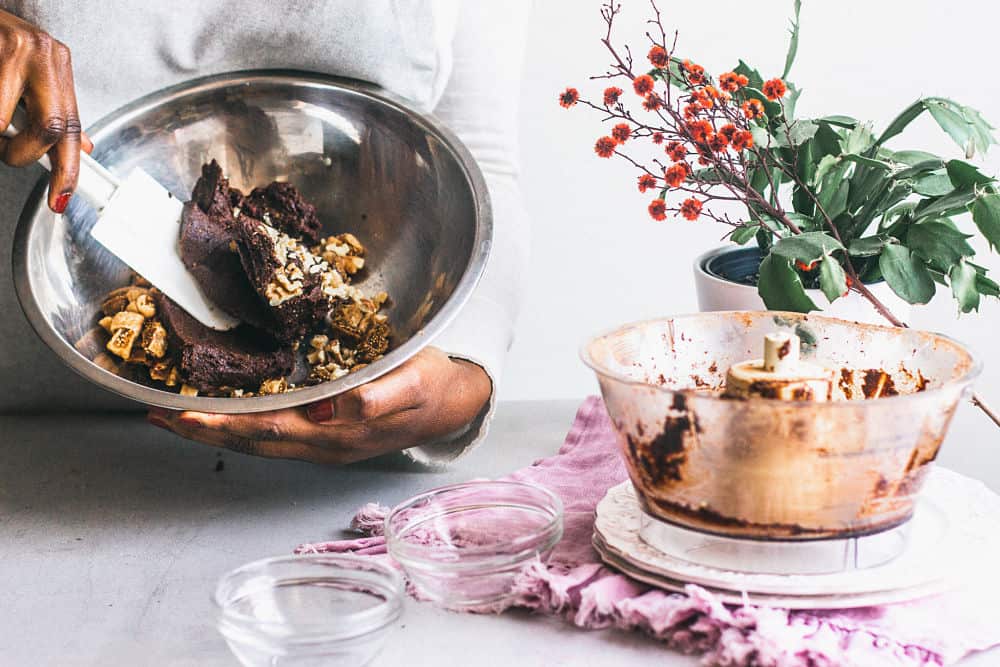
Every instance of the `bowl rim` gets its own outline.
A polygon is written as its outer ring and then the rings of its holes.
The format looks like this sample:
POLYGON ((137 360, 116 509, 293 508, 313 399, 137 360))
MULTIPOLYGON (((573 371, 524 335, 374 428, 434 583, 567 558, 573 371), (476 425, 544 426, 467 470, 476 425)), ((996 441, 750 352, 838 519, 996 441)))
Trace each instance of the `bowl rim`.
POLYGON ((334 88, 374 100, 404 115, 433 135, 451 152, 468 182, 476 216, 476 225, 470 258, 452 293, 433 317, 403 343, 391 350, 381 359, 341 378, 279 394, 241 398, 196 396, 189 397, 134 382, 100 367, 79 352, 54 329, 42 312, 32 291, 27 249, 36 215, 48 184, 43 174, 22 208, 15 230, 12 247, 12 275, 19 304, 33 330, 64 364, 99 387, 142 404, 169 409, 231 414, 245 414, 297 407, 335 396, 372 381, 400 366, 428 345, 453 321, 470 298, 482 277, 493 246, 493 225, 492 206, 484 175, 472 154, 454 133, 432 114, 418 111, 402 98, 374 84, 354 79, 288 69, 252 69, 226 72, 192 79, 147 94, 107 114, 86 130, 98 147, 104 134, 122 126, 152 108, 190 95, 218 89, 261 84, 290 84, 297 88, 334 88))
MULTIPOLYGON (((355 569, 375 573, 385 585, 384 590, 388 593, 382 602, 362 611, 349 613, 338 617, 341 622, 348 620, 362 626, 358 631, 338 632, 330 630, 329 619, 308 624, 307 629, 290 637, 282 637, 287 641, 306 640, 310 642, 321 641, 345 641, 366 636, 391 624, 402 615, 405 593, 405 581, 401 573, 389 565, 374 559, 347 553, 307 553, 263 558, 249 562, 227 571, 219 577, 211 595, 212 602, 221 620, 235 623, 244 628, 285 627, 285 623, 261 620, 257 617, 232 610, 223 599, 223 588, 232 578, 256 569, 264 573, 269 565, 301 562, 322 563, 326 562, 339 567, 348 564, 362 566, 355 569), (321 628, 315 632, 309 631, 313 628, 321 628)), ((350 569, 342 567, 349 577, 350 569)))
MULTIPOLYGON (((862 323, 833 317, 786 311, 765 311, 708 311, 657 317, 634 321, 608 329, 590 337, 581 344, 578 354, 582 362, 599 376, 609 378, 623 384, 651 389, 670 395, 682 394, 697 401, 708 401, 731 402, 731 400, 714 393, 687 388, 672 388, 635 379, 607 368, 591 356, 591 349, 597 342, 628 330, 648 325, 707 316, 727 316, 778 317, 806 321, 812 319, 841 324, 855 325, 868 329, 895 331, 901 330, 913 333, 923 333, 937 338, 957 348, 969 356, 970 366, 961 377, 950 379, 938 387, 931 387, 921 392, 877 398, 878 405, 898 405, 906 401, 918 400, 956 386, 968 387, 982 372, 982 362, 968 347, 950 336, 936 332, 914 329, 904 329, 887 325, 862 323)), ((798 406, 802 408, 816 409, 819 405, 824 409, 856 408, 861 401, 831 401, 819 403, 812 401, 800 401, 761 397, 756 400, 777 404, 798 406)))
MULTIPOLYGON (((386 514, 384 522, 384 533, 389 554, 398 561, 408 563, 432 561, 436 567, 443 569, 485 569, 484 564, 488 564, 494 560, 503 565, 522 560, 536 552, 540 553, 552 547, 561 538, 564 527, 564 508, 560 497, 549 489, 539 484, 512 480, 473 480, 437 487, 415 495, 397 504, 386 514), (483 546, 456 548, 417 544, 400 540, 396 532, 392 528, 392 519, 418 502, 432 497, 465 489, 483 489, 491 486, 511 489, 520 488, 540 494, 549 505, 535 504, 536 509, 552 512, 552 516, 543 527, 505 542, 506 546, 522 549, 497 555, 495 546, 483 546), (444 551, 461 554, 460 562, 444 564, 429 558, 425 561, 424 557, 444 551), (494 557, 469 561, 466 557, 476 558, 480 556, 494 557)), ((479 508, 495 504, 484 502, 477 504, 479 508)))

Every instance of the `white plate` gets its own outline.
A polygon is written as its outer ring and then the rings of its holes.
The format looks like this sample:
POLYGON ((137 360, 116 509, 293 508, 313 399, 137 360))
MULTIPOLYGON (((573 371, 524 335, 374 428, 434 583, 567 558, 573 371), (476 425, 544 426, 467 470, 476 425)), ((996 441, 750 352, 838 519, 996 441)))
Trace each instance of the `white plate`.
POLYGON ((991 555, 1000 552, 1000 498, 980 483, 947 470, 936 469, 929 476, 911 526, 910 540, 901 556, 881 566, 823 574, 794 574, 752 573, 733 568, 712 567, 669 556, 646 544, 639 536, 641 511, 630 482, 611 488, 597 507, 595 525, 595 547, 608 563, 643 581, 675 590, 681 590, 684 583, 694 583, 711 590, 769 598, 769 603, 800 608, 825 608, 867 605, 911 599, 950 589, 989 572, 991 555), (823 604, 820 599, 836 598, 836 603, 823 604), (795 604, 772 602, 775 597, 795 604))
MULTIPOLYGON (((738 592, 699 584, 700 587, 711 593, 723 603, 735 605, 747 604, 762 605, 791 609, 846 609, 907 601, 943 592, 941 587, 932 585, 925 588, 915 588, 898 591, 886 591, 869 594, 845 595, 790 595, 738 592)), ((608 550, 596 533, 593 540, 593 546, 605 563, 633 579, 663 589, 683 593, 688 582, 649 572, 620 559, 608 550)))

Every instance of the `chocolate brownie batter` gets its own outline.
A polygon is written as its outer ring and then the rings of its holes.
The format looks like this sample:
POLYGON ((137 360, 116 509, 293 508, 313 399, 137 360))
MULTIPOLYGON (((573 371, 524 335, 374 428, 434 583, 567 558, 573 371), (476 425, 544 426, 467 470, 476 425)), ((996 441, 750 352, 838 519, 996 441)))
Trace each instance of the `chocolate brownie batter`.
POLYGON ((241 325, 232 331, 220 332, 204 326, 166 296, 157 294, 157 313, 168 334, 168 346, 183 382, 205 393, 215 392, 223 387, 257 389, 265 380, 284 377, 291 373, 295 364, 295 353, 290 345, 283 345, 265 333, 246 325, 241 325))
POLYGON ((262 221, 292 237, 300 238, 311 244, 319 243, 321 225, 314 206, 304 200, 297 188, 287 182, 273 182, 265 187, 255 188, 248 196, 244 197, 239 205, 241 213, 262 221))

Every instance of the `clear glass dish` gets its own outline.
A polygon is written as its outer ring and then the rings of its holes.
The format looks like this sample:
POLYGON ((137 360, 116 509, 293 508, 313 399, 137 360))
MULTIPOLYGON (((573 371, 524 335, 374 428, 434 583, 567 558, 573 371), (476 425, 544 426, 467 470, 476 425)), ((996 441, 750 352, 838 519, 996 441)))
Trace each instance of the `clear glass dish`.
POLYGON ((473 481, 439 488, 416 496, 394 508, 386 519, 386 536, 389 553, 404 569, 411 583, 421 595, 447 608, 458 609, 499 605, 512 595, 516 578, 526 565, 549 552, 563 534, 563 511, 560 499, 545 488, 525 483, 501 481, 473 481))
POLYGON ((223 575, 212 597, 218 612, 217 627, 242 665, 317 665, 352 666, 367 665, 378 653, 402 612, 404 593, 404 580, 398 570, 372 559, 345 555, 320 554, 271 558, 250 563, 223 575))

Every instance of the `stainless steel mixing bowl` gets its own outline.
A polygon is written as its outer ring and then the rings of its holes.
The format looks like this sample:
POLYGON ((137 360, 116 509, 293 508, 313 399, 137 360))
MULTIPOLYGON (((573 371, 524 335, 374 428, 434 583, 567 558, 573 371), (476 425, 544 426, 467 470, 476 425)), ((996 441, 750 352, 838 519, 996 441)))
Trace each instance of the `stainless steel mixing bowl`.
MULTIPOLYGON (((595 371, 632 481, 644 510, 655 518, 699 531, 738 538, 801 540, 850 537, 886 530, 908 521, 927 471, 934 461, 960 398, 968 392, 981 367, 962 345, 944 336, 920 331, 854 323, 821 316, 770 312, 714 312, 634 323, 593 339, 582 351, 583 360, 595 371), (804 357, 842 370, 841 380, 848 388, 887 372, 900 395, 864 400, 797 402, 760 398, 736 401, 719 394, 730 365, 761 356, 764 334, 781 330, 793 332, 801 338, 804 357)), ((866 386, 854 394, 870 393, 866 386)))
POLYGON ((95 212, 75 198, 64 216, 56 216, 45 207, 45 182, 40 182, 22 213, 14 240, 14 278, 20 303, 36 332, 66 364, 99 386, 143 403, 169 408, 232 413, 265 411, 301 405, 369 382, 404 362, 432 340, 452 320, 469 297, 484 269, 493 237, 489 197, 481 172, 466 148, 433 117, 416 113, 379 88, 354 81, 301 73, 260 71, 234 73, 199 79, 149 95, 109 115, 88 131, 96 146, 94 157, 119 176, 139 165, 180 198, 187 200, 203 163, 216 158, 233 185, 246 191, 276 179, 291 181, 316 206, 326 234, 352 231, 368 248, 366 271, 358 286, 371 293, 384 290, 392 297, 387 313, 394 334, 386 357, 338 380, 283 394, 249 398, 184 397, 98 367, 86 341, 105 293, 128 282, 129 269, 89 236, 95 212))

